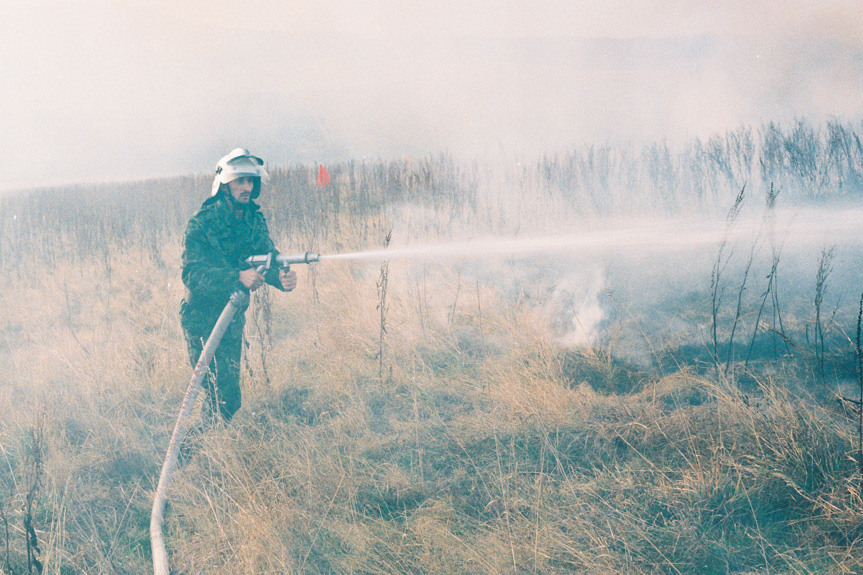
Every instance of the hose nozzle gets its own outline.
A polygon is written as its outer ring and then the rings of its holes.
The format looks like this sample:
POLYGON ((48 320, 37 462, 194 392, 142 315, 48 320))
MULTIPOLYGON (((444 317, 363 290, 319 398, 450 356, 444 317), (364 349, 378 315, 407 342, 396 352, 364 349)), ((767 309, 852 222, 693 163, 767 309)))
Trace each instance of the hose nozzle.
POLYGON ((250 267, 260 268, 264 271, 275 265, 283 269, 289 269, 290 265, 295 264, 307 264, 321 261, 319 254, 309 252, 298 254, 280 254, 273 258, 271 254, 251 256, 245 260, 250 267))
POLYGON ((279 254, 276 258, 278 265, 282 267, 288 266, 294 264, 307 264, 321 261, 318 254, 310 252, 306 252, 301 254, 279 254))

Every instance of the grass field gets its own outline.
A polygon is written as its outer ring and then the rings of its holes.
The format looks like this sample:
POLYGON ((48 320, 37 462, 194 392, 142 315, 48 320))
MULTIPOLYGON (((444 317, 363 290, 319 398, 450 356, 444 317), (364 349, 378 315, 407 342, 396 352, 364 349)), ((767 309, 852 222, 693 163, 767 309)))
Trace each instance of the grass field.
MULTIPOLYGON (((625 148, 586 147, 539 159, 456 160, 447 156, 328 165, 333 184, 318 189, 315 166, 275 167, 262 200, 274 238, 283 251, 334 254, 404 245, 416 246, 491 236, 517 238, 619 227, 621 222, 670 217, 713 217, 728 233, 698 248, 657 251, 645 246, 503 256, 341 261, 296 267, 300 281, 295 293, 256 292, 248 316, 243 372, 244 406, 233 422, 200 437, 193 458, 181 468, 169 495, 166 532, 172 567, 179 573, 863 573, 863 509, 858 406, 860 389, 858 325, 863 276, 860 239, 796 241, 809 220, 769 228, 774 212, 858 208, 863 194, 862 124, 801 123, 744 129, 672 149, 663 144, 625 148), (743 233, 745 217, 759 224, 743 233)), ((179 267, 183 227, 210 189, 209 175, 28 191, 0 195, 0 266, 3 272, 0 333, 0 573, 140 573, 150 571, 149 514, 162 460, 190 373, 177 314, 183 292, 179 267)))

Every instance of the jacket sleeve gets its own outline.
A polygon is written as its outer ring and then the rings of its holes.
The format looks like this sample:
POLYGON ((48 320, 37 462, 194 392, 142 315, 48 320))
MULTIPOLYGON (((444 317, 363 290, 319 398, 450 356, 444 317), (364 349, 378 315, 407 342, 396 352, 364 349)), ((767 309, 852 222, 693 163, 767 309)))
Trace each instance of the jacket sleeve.
POLYGON ((207 229, 199 218, 193 218, 188 224, 184 240, 182 280, 193 296, 218 301, 226 300, 239 286, 239 262, 229 262, 212 231, 207 229))

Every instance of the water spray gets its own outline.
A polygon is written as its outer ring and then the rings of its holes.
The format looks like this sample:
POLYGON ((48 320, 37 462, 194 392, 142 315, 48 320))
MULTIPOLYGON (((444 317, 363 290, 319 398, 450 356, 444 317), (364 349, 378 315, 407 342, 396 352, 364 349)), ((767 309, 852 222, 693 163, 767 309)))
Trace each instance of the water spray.
MULTIPOLYGON (((320 261, 330 260, 462 259, 494 256, 511 257, 598 253, 617 250, 627 250, 635 252, 654 252, 681 251, 716 245, 726 237, 750 238, 756 235, 763 226, 763 217, 740 217, 730 232, 724 220, 713 218, 644 218, 615 220, 614 225, 586 227, 576 232, 556 235, 512 237, 482 237, 464 241, 388 248, 376 250, 319 256, 320 261)), ((837 243, 855 241, 859 234, 860 211, 855 209, 830 211, 816 210, 798 210, 778 213, 777 223, 785 230, 785 243, 820 244, 824 242, 837 243)))

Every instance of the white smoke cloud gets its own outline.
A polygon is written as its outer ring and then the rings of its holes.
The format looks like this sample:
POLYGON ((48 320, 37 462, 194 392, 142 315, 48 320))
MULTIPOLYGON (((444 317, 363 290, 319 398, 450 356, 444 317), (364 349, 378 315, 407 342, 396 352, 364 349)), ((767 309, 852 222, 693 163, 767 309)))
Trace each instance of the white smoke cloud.
POLYGON ((570 348, 588 346, 594 343, 599 335, 600 324, 607 317, 600 300, 600 296, 605 287, 605 274, 599 267, 591 269, 568 274, 557 280, 549 297, 544 306, 544 312, 548 318, 550 326, 560 345, 570 348))
POLYGON ((0 134, 0 152, 7 161, 2 188, 38 183, 168 174, 209 169, 221 153, 241 143, 275 163, 415 155, 444 150, 463 155, 503 151, 526 154, 558 150, 587 141, 672 138, 736 128, 739 124, 793 117, 863 116, 860 94, 863 87, 863 28, 858 1, 677 2, 617 0, 602 4, 584 1, 492 2, 311 2, 300 4, 262 0, 250 3, 216 1, 115 3, 104 0, 37 1, 5 5, 0 27, 0 106, 4 124, 0 134))

